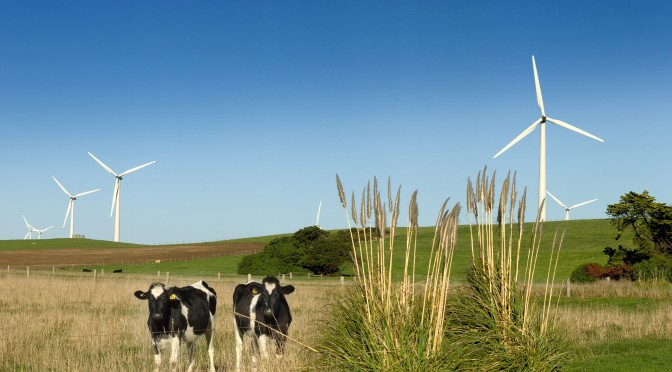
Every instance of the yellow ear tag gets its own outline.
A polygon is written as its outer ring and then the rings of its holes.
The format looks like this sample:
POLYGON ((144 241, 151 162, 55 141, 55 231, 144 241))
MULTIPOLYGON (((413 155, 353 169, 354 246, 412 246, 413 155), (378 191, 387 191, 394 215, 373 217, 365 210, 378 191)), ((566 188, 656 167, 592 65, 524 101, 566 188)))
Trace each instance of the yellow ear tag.
POLYGON ((254 289, 253 287, 252 291, 253 292, 251 293, 256 295, 258 292, 255 287, 254 289))
POLYGON ((175 294, 171 294, 169 298, 171 300, 176 300, 176 298, 175 294))

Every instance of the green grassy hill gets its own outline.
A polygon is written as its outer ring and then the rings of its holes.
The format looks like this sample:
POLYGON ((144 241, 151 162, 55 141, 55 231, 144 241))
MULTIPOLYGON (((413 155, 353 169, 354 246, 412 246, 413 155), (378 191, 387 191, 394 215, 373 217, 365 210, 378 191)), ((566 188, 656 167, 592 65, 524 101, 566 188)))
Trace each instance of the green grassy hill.
POLYGON ((20 240, 0 240, 0 251, 35 250, 79 249, 122 248, 133 247, 137 247, 142 245, 129 243, 120 243, 109 241, 80 238, 55 238, 53 239, 42 239, 20 240))
MULTIPOLYGON (((620 241, 615 240, 615 230, 606 219, 593 220, 557 221, 547 222, 544 226, 542 243, 539 257, 537 273, 535 277, 537 281, 545 281, 545 272, 555 232, 562 233, 562 229, 567 228, 558 265, 557 279, 566 279, 578 265, 589 262, 606 263, 607 257, 601 252, 606 246, 616 247, 620 244, 630 245, 630 239, 626 236, 620 241)), ((124 272, 139 273, 155 273, 159 270, 173 274, 194 275, 235 275, 237 266, 242 256, 227 256, 201 260, 131 265, 124 266, 124 272)), ((0 250, 24 250, 82 248, 89 249, 142 246, 133 244, 85 239, 44 239, 40 240, 22 240, 0 241, 0 250)), ((452 276, 457 280, 461 278, 471 257, 471 244, 468 224, 458 227, 458 242, 455 253, 452 276)), ((417 272, 421 275, 425 272, 429 257, 429 252, 434 234, 434 227, 425 227, 420 229, 418 237, 417 272)), ((398 228, 395 240, 395 250, 394 271, 399 277, 403 269, 403 256, 406 243, 406 228, 398 228)), ((529 249, 534 227, 532 223, 526 223, 521 251, 525 252, 529 249)), ((231 240, 237 242, 267 243, 280 235, 231 240)), ((100 266, 107 270, 117 269, 119 265, 100 266)), ((222 242, 212 242, 193 244, 198 245, 218 244, 222 242)))

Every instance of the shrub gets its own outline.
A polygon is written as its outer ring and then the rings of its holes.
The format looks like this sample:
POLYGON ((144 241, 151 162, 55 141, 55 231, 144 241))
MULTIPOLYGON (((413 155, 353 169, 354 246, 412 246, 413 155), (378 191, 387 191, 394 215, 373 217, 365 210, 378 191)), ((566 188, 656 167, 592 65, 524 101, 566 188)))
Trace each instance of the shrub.
POLYGON ((350 237, 347 232, 339 232, 332 234, 316 226, 312 226, 301 229, 292 235, 274 239, 266 245, 263 251, 256 254, 245 256, 238 266, 238 274, 242 275, 246 274, 263 275, 294 272, 305 272, 309 271, 315 274, 323 274, 327 275, 340 272, 340 268, 349 258, 350 237))
POLYGON ((631 267, 632 277, 633 280, 648 281, 665 280, 672 283, 672 258, 666 255, 657 255, 647 261, 644 261, 636 264, 631 267))
POLYGON ((571 282, 578 283, 589 283, 594 282, 601 277, 602 273, 602 266, 598 263, 586 263, 588 264, 583 264, 578 267, 571 273, 570 278, 571 282))

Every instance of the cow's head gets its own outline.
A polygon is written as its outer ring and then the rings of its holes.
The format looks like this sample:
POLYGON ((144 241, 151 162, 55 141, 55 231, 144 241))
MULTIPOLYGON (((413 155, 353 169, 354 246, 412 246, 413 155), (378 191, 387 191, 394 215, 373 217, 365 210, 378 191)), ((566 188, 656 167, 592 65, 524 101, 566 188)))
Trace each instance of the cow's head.
POLYGON ((281 303, 286 302, 284 296, 293 293, 295 289, 293 285, 281 286, 278 279, 270 276, 264 278, 261 284, 252 288, 252 292, 256 294, 257 290, 261 295, 257 305, 262 306, 264 317, 272 317, 278 313, 281 303))
POLYGON ((138 290, 134 294, 139 300, 147 300, 149 308, 149 315, 152 320, 159 321, 168 318, 170 314, 171 302, 178 300, 170 290, 166 289, 164 283, 154 283, 150 285, 149 290, 145 292, 138 290))

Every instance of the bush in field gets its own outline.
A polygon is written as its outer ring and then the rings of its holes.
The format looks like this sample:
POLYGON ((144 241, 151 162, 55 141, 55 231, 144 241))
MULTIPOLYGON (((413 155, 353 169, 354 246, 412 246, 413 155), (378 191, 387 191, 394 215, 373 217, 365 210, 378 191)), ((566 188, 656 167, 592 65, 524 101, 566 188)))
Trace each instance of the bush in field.
POLYGON ((322 274, 326 275, 338 273, 342 265, 349 260, 350 246, 350 237, 347 231, 340 231, 334 234, 327 233, 323 235, 318 239, 310 241, 304 242, 304 254, 301 263, 301 267, 308 270, 313 273, 318 275, 322 274))
POLYGON ((597 263, 586 263, 588 264, 583 264, 578 267, 571 273, 570 277, 571 283, 589 283, 597 281, 601 277, 603 269, 601 265, 597 263))
POLYGON ((311 272, 315 274, 323 274, 327 275, 339 272, 341 267, 349 258, 348 254, 350 241, 347 232, 332 234, 314 225, 300 230, 291 236, 277 238, 268 243, 262 252, 246 256, 242 259, 238 266, 238 274, 267 275, 271 274, 295 272, 311 272))
POLYGON ((633 280, 652 281, 660 280, 662 281, 666 280, 672 283, 672 259, 671 259, 665 255, 657 255, 649 260, 635 264, 631 267, 632 277, 633 280))

